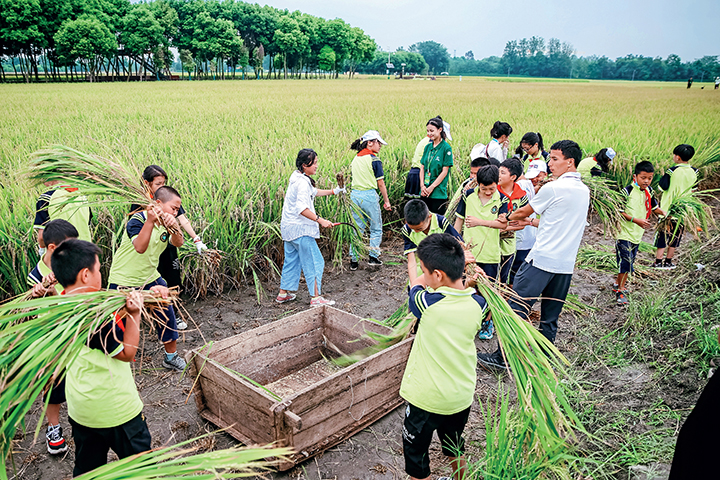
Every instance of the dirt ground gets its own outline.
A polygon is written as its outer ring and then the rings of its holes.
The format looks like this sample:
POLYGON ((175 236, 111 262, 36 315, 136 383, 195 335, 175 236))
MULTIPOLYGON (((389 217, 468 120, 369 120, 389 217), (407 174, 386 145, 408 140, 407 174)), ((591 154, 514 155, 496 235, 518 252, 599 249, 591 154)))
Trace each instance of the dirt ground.
MULTIPOLYGON (((404 479, 400 432, 404 407, 400 407, 366 429, 322 454, 284 473, 268 472, 263 479, 404 479)), ((144 412, 153 438, 153 446, 173 444, 217 429, 198 415, 194 400, 190 397, 191 379, 161 368, 161 347, 147 328, 143 336, 143 350, 134 366, 139 391, 145 406, 144 412)), ((188 301, 185 306, 193 321, 181 336, 178 346, 181 353, 202 345, 207 341, 220 339, 255 328, 280 318, 310 308, 306 286, 301 283, 297 301, 282 305, 274 303, 277 285, 265 284, 266 294, 258 304, 254 287, 251 283, 222 296, 196 302, 188 301)), ((406 267, 400 255, 401 243, 396 239, 389 245, 384 244, 386 265, 372 270, 362 262, 359 270, 341 272, 326 268, 323 284, 324 296, 337 302, 337 307, 362 317, 385 319, 405 301, 406 267)), ((612 369, 599 362, 595 365, 582 365, 586 370, 584 381, 592 383, 602 394, 603 401, 592 405, 595 409, 608 411, 647 407, 661 394, 666 404, 678 409, 687 409, 694 404, 702 385, 694 372, 658 379, 644 363, 612 369)), ((44 429, 34 445, 32 439, 40 406, 39 402, 27 421, 27 433, 18 433, 14 458, 16 472, 9 466, 8 473, 11 478, 49 480, 70 478, 73 464, 73 443, 64 408, 61 414, 61 420, 70 448, 66 454, 58 457, 50 456, 45 450, 44 429)), ((601 307, 595 318, 609 328, 622 322, 609 290, 612 282, 608 275, 587 270, 576 270, 570 292, 586 303, 601 307)), ((577 319, 566 307, 560 320, 558 347, 573 361, 583 343, 597 341, 586 331, 583 318, 577 319)), ((494 398, 501 382, 507 390, 512 390, 512 382, 508 375, 500 378, 479 368, 477 394, 481 399, 494 398)), ((465 433, 467 442, 480 444, 484 438, 484 422, 477 400, 473 405, 465 433)), ((228 435, 220 433, 205 439, 202 449, 220 448, 235 445, 236 441, 228 435)), ((437 441, 432 444, 431 461, 434 475, 449 473, 437 441)), ((595 226, 586 230, 585 242, 592 244, 613 242, 602 237, 595 226)), ((497 342, 475 340, 480 351, 494 351, 497 342)), ((625 473, 619 471, 617 478, 627 478, 625 473)))

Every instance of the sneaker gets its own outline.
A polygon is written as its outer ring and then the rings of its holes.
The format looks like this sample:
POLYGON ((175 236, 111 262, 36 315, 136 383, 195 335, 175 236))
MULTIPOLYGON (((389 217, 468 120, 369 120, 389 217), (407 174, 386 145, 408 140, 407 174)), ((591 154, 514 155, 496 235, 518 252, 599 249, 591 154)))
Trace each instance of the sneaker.
POLYGON ((162 363, 163 367, 167 369, 181 371, 185 370, 186 366, 187 365, 185 361, 180 355, 176 353, 172 358, 169 358, 167 354, 164 355, 164 358, 162 363))
POLYGON ((296 294, 293 294, 288 292, 284 295, 279 295, 277 296, 275 301, 280 304, 292 301, 296 299, 296 294))
POLYGON ((500 353, 498 352, 491 353, 477 353, 477 359, 479 364, 484 367, 488 369, 493 371, 504 370, 507 368, 505 363, 500 353))
POLYGON ((478 338, 482 340, 489 340, 493 338, 494 334, 494 327, 492 319, 482 323, 481 329, 478 333, 478 338))
POLYGON ((370 256, 368 261, 368 265, 371 266, 379 266, 383 265, 383 262, 378 258, 374 256, 370 256))
POLYGON ((616 296, 616 300, 618 305, 626 305, 630 302, 629 301, 626 295, 627 293, 626 291, 616 290, 615 289, 616 296))
POLYGON ((68 448, 67 444, 62 434, 62 429, 60 425, 53 426, 48 426, 46 434, 47 451, 52 455, 55 455, 66 452, 68 448))
POLYGON ((672 259, 666 258, 663 265, 664 269, 675 269, 676 267, 676 266, 672 261, 672 259))
POLYGON ((310 303, 311 307, 320 306, 330 306, 335 305, 335 301, 325 299, 321 296, 316 296, 318 297, 312 298, 310 303))
POLYGON ((663 266, 663 261, 661 260, 656 259, 654 263, 651 266, 651 268, 660 269, 665 269, 664 264, 663 266))
POLYGON ((187 323, 180 319, 176 319, 176 324, 177 330, 186 330, 187 328, 187 323))
POLYGON ((350 265, 350 269, 351 271, 355 271, 358 269, 359 265, 360 264, 356 261, 352 261, 351 259, 350 265))

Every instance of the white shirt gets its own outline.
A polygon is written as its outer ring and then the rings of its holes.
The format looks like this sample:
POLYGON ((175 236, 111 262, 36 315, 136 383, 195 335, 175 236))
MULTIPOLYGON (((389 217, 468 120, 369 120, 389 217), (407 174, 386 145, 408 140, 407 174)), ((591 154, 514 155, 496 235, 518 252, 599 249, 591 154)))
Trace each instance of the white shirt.
MULTIPOLYGON (((530 250, 536 241, 537 229, 538 228, 530 225, 525 227, 521 230, 515 232, 516 238, 516 250, 530 250)), ((530 180, 524 179, 526 180, 518 180, 516 183, 526 192, 529 202, 534 198, 535 194, 534 186, 530 180)), ((532 219, 536 218, 536 214, 534 213, 528 217, 532 219)))
POLYGON ((586 185, 582 182, 580 174, 576 172, 567 172, 554 181, 548 183, 541 188, 530 203, 535 212, 541 215, 535 244, 528 255, 526 262, 533 262, 534 266, 549 273, 566 274, 573 274, 577 254, 585 228, 590 199, 589 190, 586 185))
POLYGON ((492 139, 486 147, 487 158, 494 158, 502 162, 507 159, 507 149, 503 148, 496 139, 492 139))
POLYGON ((320 238, 319 228, 319 224, 313 220, 307 218, 300 213, 309 208, 315 214, 314 201, 318 190, 311 185, 310 178, 296 170, 291 175, 284 200, 281 222, 281 236, 284 241, 291 241, 303 236, 309 236, 315 238, 320 238))

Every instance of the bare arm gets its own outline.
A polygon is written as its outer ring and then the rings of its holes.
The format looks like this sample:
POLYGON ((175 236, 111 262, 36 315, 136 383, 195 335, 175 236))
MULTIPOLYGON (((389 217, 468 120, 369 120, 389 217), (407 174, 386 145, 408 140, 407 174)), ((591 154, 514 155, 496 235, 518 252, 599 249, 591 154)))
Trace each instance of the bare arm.
POLYGON ((178 222, 183 229, 187 232, 190 237, 190 238, 194 239, 197 235, 186 216, 183 214, 177 217, 178 222))
POLYGON ((378 187, 381 193, 383 198, 384 204, 383 206, 385 210, 391 210, 391 204, 390 204, 386 186, 384 180, 385 179, 378 179, 377 181, 378 187))
POLYGON ((432 184, 427 187, 428 193, 429 194, 439 185, 440 185, 448 174, 449 170, 449 166, 444 166, 441 172, 432 184))
POLYGON ((510 221, 510 216, 512 216, 512 220, 521 220, 525 219, 531 215, 535 212, 531 205, 528 204, 522 207, 521 207, 507 215, 507 220, 510 221))
POLYGON ((321 226, 325 228, 329 228, 333 226, 331 222, 325 219, 314 213, 308 208, 307 208, 300 213, 300 214, 305 217, 313 221, 317 222, 321 226))
POLYGON ((140 306, 142 303, 142 296, 136 291, 127 298, 124 317, 125 327, 123 337, 123 350, 113 358, 126 362, 132 362, 138 349, 140 334, 139 335, 140 312, 140 306))
POLYGON ((457 232, 462 233, 463 223, 464 225, 464 219, 456 216, 454 227, 457 232))
POLYGON ((413 278, 417 276, 417 262, 416 257, 414 252, 412 252, 407 255, 407 263, 408 273, 410 281, 412 285, 413 278))

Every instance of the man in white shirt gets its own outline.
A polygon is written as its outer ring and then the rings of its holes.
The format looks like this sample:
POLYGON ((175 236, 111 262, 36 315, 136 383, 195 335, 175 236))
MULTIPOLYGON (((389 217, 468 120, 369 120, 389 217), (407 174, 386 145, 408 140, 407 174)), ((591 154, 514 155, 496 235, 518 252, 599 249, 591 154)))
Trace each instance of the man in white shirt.
MULTIPOLYGON (((552 145, 548 165, 556 180, 543 186, 529 204, 507 215, 507 221, 528 222, 528 217, 534 213, 541 214, 535 243, 515 278, 513 288, 519 298, 508 302, 514 311, 523 318, 527 318, 534 302, 542 295, 540 332, 553 343, 557 332, 557 322, 569 289, 577 254, 584 231, 589 205, 589 190, 582 181, 576 170, 582 156, 578 143, 568 140, 562 140, 552 145)), ((506 368, 499 347, 496 352, 490 354, 478 353, 478 361, 485 366, 495 368, 506 368)))

